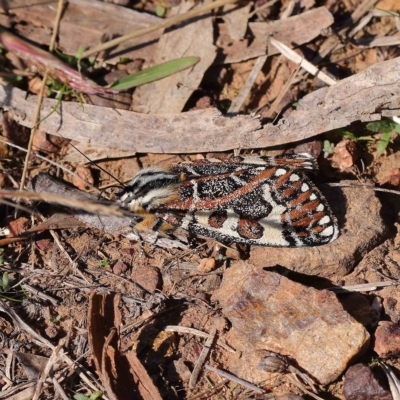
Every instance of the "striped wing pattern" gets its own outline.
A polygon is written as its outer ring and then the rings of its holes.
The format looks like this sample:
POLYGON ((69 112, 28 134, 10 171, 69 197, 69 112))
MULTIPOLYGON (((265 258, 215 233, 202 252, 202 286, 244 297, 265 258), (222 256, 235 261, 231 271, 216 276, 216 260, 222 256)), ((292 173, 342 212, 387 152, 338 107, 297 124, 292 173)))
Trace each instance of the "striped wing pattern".
MULTIPOLYGON (((176 178, 172 185, 177 195, 163 202, 162 198, 147 205, 146 210, 173 227, 179 227, 196 234, 214 238, 222 242, 233 242, 267 246, 292 247, 324 245, 335 240, 339 233, 336 221, 325 198, 305 172, 316 170, 315 159, 304 155, 294 155, 282 157, 234 157, 223 160, 202 160, 194 162, 172 164, 164 174, 170 174, 176 178)), ((165 189, 172 186, 165 185, 165 189)))

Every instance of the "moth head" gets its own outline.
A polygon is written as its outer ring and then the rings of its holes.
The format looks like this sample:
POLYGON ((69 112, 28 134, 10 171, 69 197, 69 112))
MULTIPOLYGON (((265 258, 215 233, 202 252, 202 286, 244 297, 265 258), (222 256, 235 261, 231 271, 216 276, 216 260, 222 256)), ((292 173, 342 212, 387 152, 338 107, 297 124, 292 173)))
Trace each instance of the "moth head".
POLYGON ((182 181, 182 177, 178 174, 172 172, 166 168, 156 167, 152 167, 144 169, 137 173, 131 181, 126 187, 119 200, 123 205, 129 208, 132 212, 142 213, 143 210, 149 210, 161 204, 179 197, 178 192, 178 183, 182 181))

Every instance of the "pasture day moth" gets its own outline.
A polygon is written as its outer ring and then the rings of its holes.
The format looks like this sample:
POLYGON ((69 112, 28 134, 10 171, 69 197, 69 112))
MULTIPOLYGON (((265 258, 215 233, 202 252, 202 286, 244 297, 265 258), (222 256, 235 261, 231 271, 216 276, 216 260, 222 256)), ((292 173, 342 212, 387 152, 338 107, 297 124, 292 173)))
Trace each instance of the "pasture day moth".
POLYGON ((241 243, 255 245, 285 247, 317 246, 332 242, 338 237, 339 231, 336 220, 325 198, 308 176, 307 171, 317 170, 315 159, 307 154, 274 157, 248 156, 175 163, 165 167, 153 167, 140 170, 125 189, 119 200, 121 204, 144 219, 134 226, 137 233, 144 229, 158 230, 161 234, 178 227, 193 233, 213 238, 224 243, 241 243))

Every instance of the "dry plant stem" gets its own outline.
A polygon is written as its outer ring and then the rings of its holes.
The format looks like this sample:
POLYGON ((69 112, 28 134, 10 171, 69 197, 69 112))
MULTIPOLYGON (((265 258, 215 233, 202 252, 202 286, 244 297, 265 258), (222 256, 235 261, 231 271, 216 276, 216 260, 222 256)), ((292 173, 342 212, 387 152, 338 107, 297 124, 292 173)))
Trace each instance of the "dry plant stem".
POLYGON ((64 0, 59 0, 58 3, 57 13, 55 19, 54 23, 52 36, 50 42, 49 48, 50 52, 54 52, 55 44, 57 37, 60 22, 64 6, 64 0))
POLYGON ((268 56, 264 55, 265 56, 258 57, 256 62, 253 67, 244 85, 240 91, 238 95, 232 103, 227 114, 238 113, 250 92, 259 73, 264 65, 266 61, 268 56))
POLYGON ((386 376, 388 381, 391 392, 393 399, 394 400, 400 400, 400 382, 396 376, 391 368, 384 363, 378 360, 378 361, 386 376))
POLYGON ((87 201, 83 201, 71 198, 66 198, 60 195, 42 194, 31 192, 14 191, 0 190, 0 197, 11 198, 20 197, 32 200, 43 200, 43 201, 56 203, 63 206, 75 208, 90 212, 91 213, 100 213, 106 215, 112 215, 120 217, 124 216, 126 214, 131 214, 119 209, 118 207, 112 204, 106 205, 91 203, 87 201))
POLYGON ((120 37, 99 45, 93 48, 82 53, 81 58, 85 58, 91 55, 118 45, 124 42, 144 35, 151 32, 161 29, 170 27, 181 22, 183 22, 189 19, 225 5, 237 2, 241 0, 218 0, 211 3, 206 4, 202 6, 183 14, 177 15, 173 17, 167 19, 157 24, 136 31, 130 34, 120 37))
POLYGON ((300 69, 301 65, 300 62, 295 70, 294 70, 289 78, 272 104, 265 116, 267 118, 271 118, 275 111, 279 105, 282 99, 287 92, 294 81, 300 69))
MULTIPOLYGON (((52 381, 55 389, 59 396, 64 400, 70 400, 70 396, 69 398, 58 381, 55 377, 52 377, 52 381)), ((51 373, 52 375, 52 370, 51 373)))
POLYGON ((326 290, 329 290, 337 294, 342 293, 354 292, 373 291, 383 287, 397 286, 400 285, 400 281, 396 280, 398 281, 376 282, 356 285, 342 286, 329 288, 326 290))
MULTIPOLYGON (((12 309, 5 303, 0 299, 0 311, 4 312, 9 315, 20 328, 32 336, 40 343, 48 347, 53 350, 57 347, 37 333, 18 316, 13 309, 12 309)), ((71 367, 74 367, 75 371, 78 375, 91 389, 96 391, 98 389, 82 371, 83 367, 75 365, 75 362, 70 358, 67 355, 63 354, 62 357, 65 362, 71 367)), ((103 396, 104 400, 108 400, 104 395, 103 396)))
MULTIPOLYGON (((20 186, 20 191, 24 190, 27 172, 28 167, 32 148, 34 135, 39 125, 39 119, 42 102, 45 88, 46 88, 46 83, 48 76, 48 71, 46 71, 43 77, 42 84, 38 97, 38 101, 37 106, 35 113, 33 127, 32 127, 25 160, 20 186)), ((58 33, 58 29, 62 13, 63 5, 63 0, 59 0, 56 18, 54 23, 53 32, 50 45, 50 53, 54 50, 55 41, 58 33)))
POLYGON ((362 188, 367 189, 378 192, 391 193, 391 194, 400 195, 400 191, 396 190, 382 188, 378 188, 367 185, 350 184, 334 183, 329 183, 326 185, 333 187, 343 187, 358 188, 362 188))
POLYGON ((244 380, 239 378, 234 375, 218 369, 206 364, 204 368, 215 373, 221 376, 239 384, 255 392, 260 394, 264 394, 265 392, 264 390, 244 380))
POLYGON ((299 55, 293 50, 284 44, 275 39, 271 38, 269 42, 285 56, 292 61, 298 64, 308 72, 315 76, 318 76, 318 78, 329 85, 335 85, 336 81, 324 73, 319 70, 310 62, 306 60, 299 55))
POLYGON ((223 387, 223 386, 229 382, 229 379, 225 379, 215 385, 211 388, 203 391, 194 396, 191 397, 187 400, 195 400, 201 398, 207 399, 208 398, 218 390, 223 387))
POLYGON ((249 19, 254 15, 273 5, 279 0, 270 0, 270 1, 257 8, 252 12, 249 15, 249 19))
POLYGON ((292 383, 300 389, 305 393, 317 400, 325 400, 305 388, 300 382, 291 375, 287 375, 287 377, 290 381, 292 383))
MULTIPOLYGON (((67 173, 73 176, 81 181, 87 186, 91 189, 97 191, 95 192, 100 193, 100 190, 93 186, 78 175, 72 171, 58 163, 55 162, 47 158, 35 153, 35 157, 36 157, 45 161, 53 165, 67 173)), ((23 147, 14 144, 5 140, 1 137, 0 138, 0 142, 7 144, 8 146, 16 148, 24 152, 28 152, 28 150, 23 147)))
POLYGON ((52 354, 49 359, 47 363, 38 380, 34 394, 32 400, 38 400, 42 392, 42 389, 45 381, 49 375, 55 364, 59 361, 62 356, 58 354, 63 351, 62 350, 62 343, 58 344, 56 348, 54 348, 52 354))
MULTIPOLYGON (((193 328, 177 326, 172 326, 170 325, 165 328, 166 333, 167 332, 175 332, 191 334, 197 336, 207 339, 211 336, 208 334, 199 330, 193 328)), ((217 345, 234 354, 237 352, 224 344, 219 340, 216 341, 217 345)))
POLYGON ((44 91, 46 87, 46 83, 48 76, 47 70, 43 77, 42 83, 38 97, 38 100, 35 113, 33 122, 33 126, 31 130, 25 161, 20 186, 20 192, 24 190, 27 172, 30 158, 33 144, 33 139, 38 126, 37 126, 39 121, 40 111, 42 103, 44 91))
POLYGON ((211 349, 211 347, 214 341, 216 334, 217 331, 215 326, 214 326, 211 331, 208 338, 205 343, 200 355, 196 363, 190 378, 189 382, 189 386, 192 390, 194 388, 196 384, 200 373, 204 363, 211 349))

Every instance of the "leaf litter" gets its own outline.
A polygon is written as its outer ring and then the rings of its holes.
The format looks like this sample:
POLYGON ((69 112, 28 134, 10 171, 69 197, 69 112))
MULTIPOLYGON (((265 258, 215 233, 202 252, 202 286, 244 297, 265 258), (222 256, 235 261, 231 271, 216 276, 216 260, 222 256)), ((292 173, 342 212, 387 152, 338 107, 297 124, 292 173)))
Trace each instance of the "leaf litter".
MULTIPOLYGON (((34 152, 29 153, 27 175, 42 200, 55 201, 49 194, 61 195, 60 204, 74 205, 76 193, 41 174, 47 171, 67 181, 67 169, 100 187, 116 183, 87 159, 66 157, 72 139, 89 158, 96 151, 96 161, 125 183, 142 166, 155 165, 231 154, 234 149, 272 155, 318 147, 322 181, 343 181, 399 189, 398 154, 399 149, 398 126, 391 118, 397 116, 399 55, 396 38, 398 3, 391 1, 336 2, 319 8, 306 2, 249 2, 229 5, 168 28, 151 31, 151 26, 200 7, 188 2, 165 8, 166 19, 155 17, 157 3, 147 2, 128 8, 92 0, 69 1, 60 20, 57 47, 62 57, 75 55, 82 45, 90 49, 114 36, 123 36, 139 29, 148 29, 150 33, 102 51, 95 60, 80 60, 90 87, 104 87, 103 77, 140 59, 140 69, 185 56, 201 57, 198 65, 159 81, 128 90, 134 96, 129 108, 121 109, 88 104, 89 97, 64 94, 60 103, 60 88, 53 82, 35 81, 35 71, 21 72, 27 67, 9 45, 2 53, 3 78, 0 100, 3 111, 3 135, 7 134, 7 141, 27 148, 26 128, 32 128, 37 100, 28 90, 47 88, 40 115, 41 122, 34 152), (236 100, 235 109, 244 113, 233 118, 224 114, 236 100), (350 31, 339 6, 339 2, 352 17, 350 31), (322 158, 322 142, 329 141, 330 150, 322 158), (45 137, 61 136, 56 147, 45 137), (239 101, 235 99, 247 80, 247 86, 239 101), (277 55, 276 43, 281 42, 282 55, 277 55), (129 159, 121 160, 121 150, 128 153, 129 159), (301 59, 310 63, 304 68, 298 65, 301 59), (372 11, 373 5, 389 13, 372 11), (374 41, 382 36, 393 41, 374 41), (366 39, 376 47, 366 48, 366 39)), ((398 322, 398 309, 391 304, 394 291, 384 292, 394 267, 377 249, 387 245, 391 262, 400 263, 398 237, 394 223, 400 210, 395 196, 377 197, 370 191, 359 188, 324 192, 332 199, 343 233, 337 244, 315 255, 310 249, 229 249, 210 240, 197 239, 194 251, 183 231, 175 233, 179 240, 147 238, 151 243, 128 239, 123 229, 130 226, 130 218, 99 215, 98 211, 108 212, 94 194, 79 199, 81 206, 75 213, 47 203, 23 204, 34 212, 10 242, 2 242, 0 273, 5 283, 0 289, 2 350, 12 349, 11 333, 27 358, 38 353, 46 362, 33 386, 25 387, 18 383, 27 377, 26 362, 9 352, 2 369, 0 398, 10 398, 19 392, 21 398, 128 398, 134 390, 139 398, 238 398, 261 393, 343 398, 343 383, 339 380, 327 387, 298 383, 284 373, 272 373, 257 369, 268 348, 260 348, 236 322, 231 326, 235 309, 221 308, 216 300, 224 295, 221 285, 226 269, 239 273, 245 264, 253 271, 269 266, 278 270, 297 288, 310 285, 323 294, 323 289, 337 287, 345 291, 344 280, 351 275, 351 285, 371 283, 349 309, 343 293, 337 296, 345 311, 358 321, 359 315, 372 315, 373 298, 381 295, 390 320, 398 322), (373 267, 361 261, 375 256, 373 267), (204 338, 216 337, 207 343, 197 335, 199 330, 204 338), (369 270, 379 264, 381 275, 369 270), (357 273, 366 278, 357 282, 357 273)), ((54 7, 20 1, 0 16, 3 26, 47 50, 56 13, 54 7)), ((17 189, 20 184, 24 152, 11 146, 3 149, 0 178, 3 197, 13 197, 9 189, 17 189)), ((371 346, 359 350, 359 361, 368 364, 374 357, 371 346)), ((3 225, 18 223, 10 206, 4 206, 3 225)), ((346 371, 347 358, 331 359, 327 361, 343 365, 341 373, 346 371)), ((383 360, 389 365, 399 368, 396 356, 383 360)), ((375 328, 364 322, 373 337, 375 328)), ((303 372, 319 368, 312 363, 303 372)), ((318 375, 325 384, 330 377, 318 375)), ((334 350, 327 346, 326 355, 334 350)))

